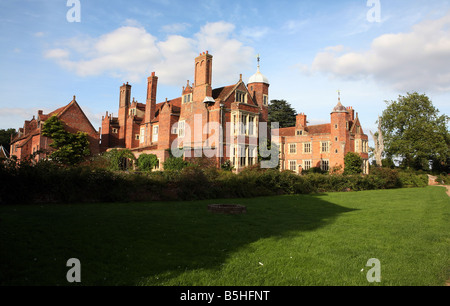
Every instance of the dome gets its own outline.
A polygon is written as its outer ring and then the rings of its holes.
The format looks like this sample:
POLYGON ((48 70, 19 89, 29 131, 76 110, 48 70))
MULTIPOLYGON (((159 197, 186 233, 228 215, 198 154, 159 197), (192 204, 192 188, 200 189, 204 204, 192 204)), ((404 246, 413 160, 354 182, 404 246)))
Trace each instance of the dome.
POLYGON ((260 71, 259 66, 258 67, 257 71, 254 75, 249 78, 248 84, 255 83, 262 83, 269 84, 269 81, 267 77, 263 75, 260 71))
POLYGON ((334 113, 337 112, 348 112, 346 108, 346 107, 341 104, 340 99, 338 103, 336 106, 335 106, 332 112, 334 113))

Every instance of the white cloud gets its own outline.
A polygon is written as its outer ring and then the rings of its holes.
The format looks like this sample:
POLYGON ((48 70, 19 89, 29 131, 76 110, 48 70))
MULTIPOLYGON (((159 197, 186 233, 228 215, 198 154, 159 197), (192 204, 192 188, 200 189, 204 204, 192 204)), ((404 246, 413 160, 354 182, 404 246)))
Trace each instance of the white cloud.
POLYGON ((138 21, 134 19, 126 19, 124 23, 125 26, 136 27, 142 27, 142 26, 139 21, 138 21))
POLYGON ((168 33, 179 33, 184 31, 191 26, 190 24, 186 23, 177 23, 173 24, 169 24, 162 27, 162 31, 168 33))
POLYGON ((270 28, 266 27, 247 27, 242 30, 241 35, 245 38, 247 38, 253 40, 260 40, 270 32, 270 28))
POLYGON ((24 120, 31 120, 33 116, 37 116, 38 109, 34 108, 4 107, 0 107, 0 129, 14 128, 17 129, 23 127, 24 120), (18 122, 20 122, 18 127, 17 124, 18 122))
POLYGON ((334 77, 349 79, 372 78, 376 81, 390 86, 399 91, 410 91, 414 90, 421 91, 433 90, 442 91, 450 91, 450 34, 450 13, 440 19, 424 21, 414 26, 409 33, 386 34, 374 39, 369 50, 362 52, 353 52, 341 53, 345 50, 343 46, 328 47, 324 51, 317 54, 311 66, 311 72, 322 72, 334 77))
POLYGON ((72 38, 58 44, 58 48, 47 50, 44 54, 46 58, 54 60, 62 67, 74 72, 80 76, 97 76, 105 74, 132 82, 136 82, 143 79, 154 70, 159 77, 159 83, 182 86, 189 77, 193 76, 194 59, 199 52, 207 51, 214 56, 213 67, 213 82, 220 84, 231 81, 237 82, 240 73, 251 65, 254 52, 252 48, 245 45, 234 37, 235 25, 224 22, 215 22, 204 25, 199 32, 190 37, 178 35, 170 35, 164 40, 159 40, 142 27, 134 26, 124 26, 97 38, 85 37, 72 38))
MULTIPOLYGON (((196 55, 195 48, 195 41, 192 39, 177 35, 173 35, 168 37, 166 41, 162 41, 156 44, 162 55, 162 59, 153 67, 162 83, 168 83, 179 86, 184 85, 193 73, 193 62, 196 55)), ((191 83, 194 81, 192 78, 191 83)))
POLYGON ((209 23, 202 27, 199 33, 198 32, 195 36, 198 46, 198 50, 207 50, 214 55, 213 68, 213 82, 223 85, 230 82, 237 82, 240 74, 245 69, 250 69, 255 52, 253 48, 246 46, 238 40, 231 37, 236 27, 232 24, 223 22, 217 22, 215 23, 209 23))
POLYGON ((294 34, 298 32, 304 28, 304 26, 309 22, 306 20, 287 20, 282 27, 282 29, 290 34, 294 34))
POLYGON ((54 49, 46 51, 44 55, 46 58, 55 59, 65 59, 69 57, 69 51, 62 49, 57 48, 59 49, 54 49))

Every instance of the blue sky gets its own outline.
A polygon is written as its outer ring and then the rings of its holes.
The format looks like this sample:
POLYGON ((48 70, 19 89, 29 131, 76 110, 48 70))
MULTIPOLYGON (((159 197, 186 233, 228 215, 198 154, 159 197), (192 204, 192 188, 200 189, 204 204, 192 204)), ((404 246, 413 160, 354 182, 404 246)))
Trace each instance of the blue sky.
POLYGON ((77 100, 95 127, 100 127, 101 116, 108 112, 117 114, 120 84, 130 81, 133 96, 140 102, 145 102, 147 76, 154 70, 159 77, 158 102, 178 97, 187 80, 193 81, 194 57, 207 49, 213 56, 213 88, 237 83, 241 72, 245 81, 256 71, 256 54, 261 54, 261 71, 270 81, 270 99, 285 99, 299 112, 307 113, 310 124, 328 122, 330 112, 337 102, 337 90, 341 91, 342 104, 356 108, 366 134, 377 129, 375 122, 386 106, 384 100, 396 100, 398 96, 414 91, 427 94, 441 113, 450 114, 450 1, 379 0, 315 1, 214 0, 202 1, 80 0, 81 22, 69 22, 66 15, 71 8, 67 6, 67 0, 0 0, 0 128, 19 128, 40 109, 48 112, 67 104, 76 94, 77 100), (379 15, 371 14, 380 3, 379 15))

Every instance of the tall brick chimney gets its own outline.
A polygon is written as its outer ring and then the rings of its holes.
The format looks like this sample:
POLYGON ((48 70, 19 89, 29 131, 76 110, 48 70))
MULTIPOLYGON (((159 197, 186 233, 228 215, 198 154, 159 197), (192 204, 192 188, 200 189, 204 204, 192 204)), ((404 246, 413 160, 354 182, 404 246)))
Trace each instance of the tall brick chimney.
POLYGON ((120 129, 119 130, 119 141, 121 145, 124 145, 125 137, 125 133, 126 119, 128 115, 128 111, 130 104, 131 90, 131 86, 127 81, 126 85, 125 82, 120 88, 119 110, 118 118, 119 122, 120 129))
POLYGON ((348 112, 350 113, 350 117, 352 121, 355 119, 355 109, 354 111, 353 107, 349 106, 351 107, 347 107, 348 112))
POLYGON ((155 116, 156 106, 157 86, 158 78, 153 71, 151 75, 148 79, 147 95, 145 113, 145 118, 144 123, 150 123, 150 122, 155 116))
POLYGON ((296 116, 296 127, 298 128, 303 127, 303 128, 307 126, 307 116, 303 113, 301 113, 296 116))
POLYGON ((211 88, 212 80, 212 62, 213 56, 206 51, 200 54, 195 60, 195 72, 194 91, 193 98, 195 102, 203 102, 204 98, 208 96, 208 97, 212 97, 212 86, 211 88))

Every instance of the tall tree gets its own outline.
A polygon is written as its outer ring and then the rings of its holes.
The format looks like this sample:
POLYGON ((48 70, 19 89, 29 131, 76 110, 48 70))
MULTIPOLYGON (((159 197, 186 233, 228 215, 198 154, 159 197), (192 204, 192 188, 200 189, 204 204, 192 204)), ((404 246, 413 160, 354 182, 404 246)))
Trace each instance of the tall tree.
POLYGON ((279 128, 291 127, 295 126, 296 122, 296 117, 297 113, 292 107, 286 100, 271 100, 269 104, 268 115, 269 123, 275 122, 279 122, 279 128))
POLYGON ((51 116, 45 123, 42 128, 42 135, 51 138, 53 142, 49 145, 55 150, 50 154, 50 158, 55 161, 64 165, 75 165, 86 159, 84 158, 90 155, 89 144, 87 133, 79 132, 75 134, 65 131, 63 123, 55 116, 51 116))
POLYGON ((373 137, 374 143, 375 144, 374 149, 370 148, 374 155, 376 161, 376 165, 379 167, 383 166, 382 165, 382 159, 384 151, 384 140, 382 131, 381 126, 381 117, 379 117, 378 122, 378 131, 374 134, 371 130, 370 133, 373 137))
POLYGON ((10 147, 11 137, 12 134, 13 138, 16 134, 16 130, 12 128, 8 128, 10 129, 0 129, 0 145, 2 146, 9 151, 10 147))
POLYGON ((424 94, 415 93, 409 93, 405 96, 400 95, 397 101, 386 101, 387 105, 386 109, 381 117, 381 126, 384 138, 385 150, 388 155, 401 157, 402 166, 418 169, 428 170, 430 161, 446 162, 450 154, 450 136, 447 125, 450 117, 439 114, 439 110, 434 107, 431 100, 424 94))

